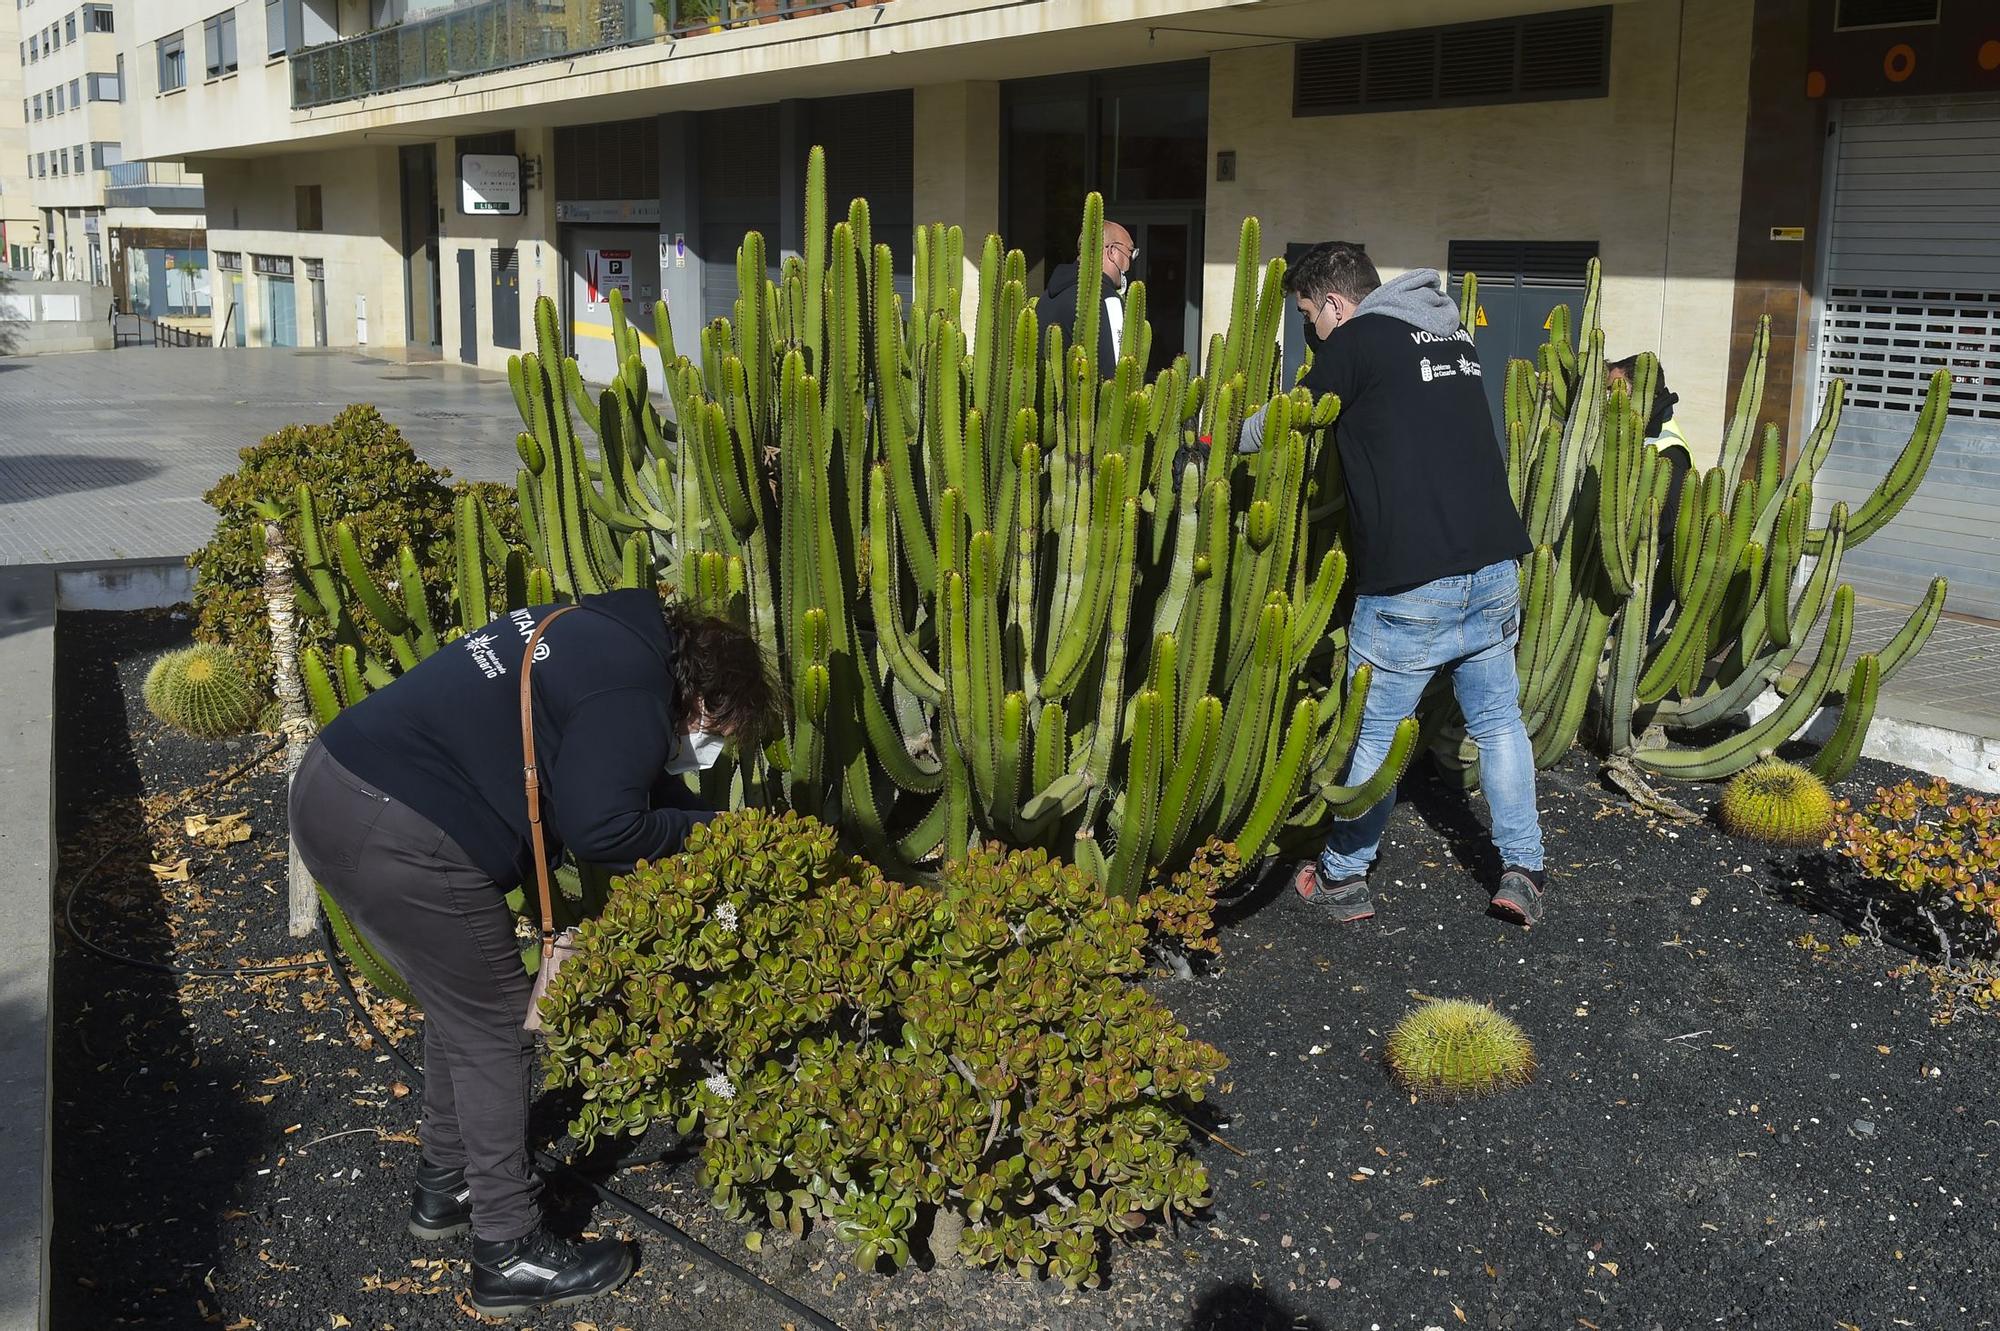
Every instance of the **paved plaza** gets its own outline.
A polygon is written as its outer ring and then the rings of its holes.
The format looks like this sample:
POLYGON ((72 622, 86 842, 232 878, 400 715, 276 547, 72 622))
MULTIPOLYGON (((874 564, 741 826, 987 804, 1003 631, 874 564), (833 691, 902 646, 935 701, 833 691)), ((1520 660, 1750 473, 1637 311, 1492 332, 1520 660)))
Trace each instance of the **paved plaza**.
MULTIPOLYGON (((183 557, 207 541, 213 515, 199 497, 216 478, 235 467, 237 451, 287 423, 329 420, 348 403, 373 402, 427 460, 464 478, 510 480, 517 469, 518 416, 502 376, 467 368, 354 351, 129 349, 0 361, 0 564, 77 564, 183 557)), ((1946 618, 1924 651, 1884 690, 1883 714, 1987 738, 2000 738, 2000 627, 1946 618)), ((1906 609, 1864 601, 1858 605, 1853 652, 1879 648, 1903 624, 1906 609)))
POLYGON ((350 403, 374 403, 426 460, 463 478, 512 480, 519 463, 514 441, 520 422, 504 377, 455 365, 412 363, 352 350, 231 349, 222 351, 127 348, 67 355, 0 359, 0 564, 80 564, 184 557, 207 541, 214 517, 200 496, 217 478, 235 468, 238 451, 288 423, 328 421, 350 403))

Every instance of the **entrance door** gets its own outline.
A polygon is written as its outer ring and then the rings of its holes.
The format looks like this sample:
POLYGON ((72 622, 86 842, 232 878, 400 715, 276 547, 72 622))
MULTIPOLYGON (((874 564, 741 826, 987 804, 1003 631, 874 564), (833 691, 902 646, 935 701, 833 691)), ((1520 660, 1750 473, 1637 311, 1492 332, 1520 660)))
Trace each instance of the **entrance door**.
POLYGON ((457 250, 457 265, 460 333, 459 358, 466 365, 478 364, 476 256, 474 251, 468 248, 457 250))
POLYGON ((261 279, 265 294, 265 321, 269 345, 276 347, 296 347, 298 343, 298 327, 295 285, 292 278, 265 276, 261 279))
POLYGON ((1203 223, 1201 211, 1181 208, 1154 209, 1128 205, 1117 220, 1131 232, 1138 255, 1129 277, 1145 283, 1148 321, 1152 332, 1151 358, 1145 369, 1148 380, 1170 365, 1176 356, 1186 353, 1195 372, 1199 372, 1203 223))
POLYGON ((406 339, 411 346, 441 346, 441 278, 438 224, 435 145, 426 143, 401 147, 399 156, 406 313, 406 339))
POLYGON ((315 275, 308 279, 313 331, 313 346, 324 347, 329 346, 328 337, 325 285, 323 277, 315 275))
POLYGON ((1448 252, 1450 295, 1458 299, 1466 272, 1478 278, 1478 307, 1473 314, 1472 327, 1483 383, 1503 450, 1506 438, 1503 417, 1506 367, 1511 359, 1533 360, 1546 336, 1552 312, 1558 305, 1568 305, 1573 325, 1581 316, 1589 261, 1598 255, 1597 242, 1451 241, 1448 252))
POLYGON ((660 295, 657 230, 604 226, 576 226, 565 229, 561 241, 569 275, 568 314, 570 337, 581 375, 590 383, 605 384, 617 375, 617 359, 612 339, 610 292, 621 290, 628 320, 641 336, 643 361, 652 384, 664 384, 664 372, 652 333, 652 309, 660 295))
POLYGON ((1951 377, 1948 414, 1926 478, 1893 522, 1862 546, 1849 545, 1840 574, 1860 592, 1912 604, 1937 574, 1950 578, 1950 609, 1985 618, 2000 618, 2000 244, 2000 97, 1960 97, 1845 104, 1834 115, 1817 345, 1814 410, 1835 376, 1848 384, 1844 410, 1815 493, 1816 522, 1838 501, 1856 510, 1888 470, 1913 431, 1932 373, 1943 367, 1951 377))

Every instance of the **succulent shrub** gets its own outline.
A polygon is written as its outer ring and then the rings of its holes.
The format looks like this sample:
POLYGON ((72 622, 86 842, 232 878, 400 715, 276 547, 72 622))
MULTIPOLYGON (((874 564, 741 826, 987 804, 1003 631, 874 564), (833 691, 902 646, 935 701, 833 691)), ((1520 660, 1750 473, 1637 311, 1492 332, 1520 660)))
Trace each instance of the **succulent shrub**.
POLYGON ((233 653, 211 644, 198 644, 162 655, 150 669, 142 687, 142 697, 149 711, 163 723, 199 738, 217 738, 244 732, 256 721, 264 700, 233 653))
POLYGON ((1723 828, 1736 837, 1782 846, 1816 846, 1823 843, 1834 816, 1834 800, 1823 782, 1812 771, 1767 755, 1732 779, 1725 789, 1718 811, 1723 828))
MULTIPOLYGON (((398 547, 407 543, 428 566, 444 566, 454 506, 449 474, 420 460, 399 430, 370 405, 353 405, 326 424, 290 424, 240 453, 240 467, 219 480, 203 497, 219 516, 213 538, 188 560, 197 573, 194 597, 198 638, 235 649, 260 690, 271 688, 267 612, 263 589, 263 522, 259 504, 289 505, 301 484, 309 489, 323 520, 349 523, 363 564, 383 578, 396 579, 398 547)), ((300 618, 301 644, 329 653, 333 629, 309 614, 300 618)), ((386 656, 386 637, 377 625, 364 619, 358 625, 365 640, 386 656)), ((286 532, 294 550, 300 548, 295 511, 286 532)))
POLYGON ((1163 881, 1158 877, 1137 903, 1138 916, 1157 935, 1172 940, 1187 952, 1219 953, 1212 911, 1218 894, 1237 880, 1244 871, 1243 859, 1236 845, 1212 839, 1196 851, 1187 867, 1163 881))
POLYGON ((1944 904, 1967 916, 1983 930, 1989 943, 2000 937, 2000 799, 1956 791, 1943 779, 1923 784, 1908 780, 1892 788, 1880 788, 1867 806, 1857 809, 1844 800, 1839 804, 1827 842, 1866 876, 1916 897, 1922 910, 1944 904))
POLYGON ((725 1213, 801 1232, 809 1220, 829 1224, 863 1266, 906 1261, 913 1237, 958 1231, 958 1253, 969 1263, 1051 1274, 1072 1286, 1097 1282, 1103 1240, 1206 1205, 1207 1173, 1184 1149, 1190 1132, 1176 1103, 1201 1098, 1225 1061, 1137 985, 1145 928, 1086 874, 1039 851, 978 850, 945 868, 934 885, 901 884, 842 852, 834 830, 800 814, 748 810, 722 816, 694 833, 682 853, 620 879, 602 916, 582 924, 579 953, 559 974, 544 1007, 553 1085, 582 1087, 584 1105, 570 1128, 580 1140, 643 1132, 657 1121, 702 1134, 700 1178, 725 1213))
POLYGON ((1390 1034, 1385 1059, 1397 1082, 1418 1096, 1442 1098, 1475 1097, 1527 1083, 1536 1067, 1532 1044, 1516 1023, 1488 1006, 1467 1000, 1428 1000, 1407 1014, 1390 1034))

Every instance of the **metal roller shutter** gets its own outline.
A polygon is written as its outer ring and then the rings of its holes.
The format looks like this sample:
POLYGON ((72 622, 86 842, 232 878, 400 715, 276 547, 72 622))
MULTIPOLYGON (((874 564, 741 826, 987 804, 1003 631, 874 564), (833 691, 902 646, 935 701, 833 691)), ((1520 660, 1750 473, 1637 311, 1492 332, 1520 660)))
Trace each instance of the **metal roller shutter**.
POLYGON ((1815 499, 1822 514, 1837 499, 1857 507, 1872 491, 1909 436, 1931 371, 1944 364, 1954 377, 1948 424, 1925 482, 1894 523, 1846 556, 1842 574, 1858 591, 1901 601, 1914 600, 1938 572, 1951 579, 1950 609, 2000 619, 2000 98, 1848 104, 1838 112, 1816 364, 1820 394, 1832 376, 1848 381, 1847 405, 1815 499))

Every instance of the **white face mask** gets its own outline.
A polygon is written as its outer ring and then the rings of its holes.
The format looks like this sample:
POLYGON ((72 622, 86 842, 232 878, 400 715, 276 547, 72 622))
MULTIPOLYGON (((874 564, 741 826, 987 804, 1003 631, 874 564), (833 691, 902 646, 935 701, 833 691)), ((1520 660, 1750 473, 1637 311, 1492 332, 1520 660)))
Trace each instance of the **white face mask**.
POLYGON ((711 768, 719 760, 725 744, 724 737, 698 729, 682 736, 680 746, 667 763, 665 770, 672 774, 684 774, 711 768))

